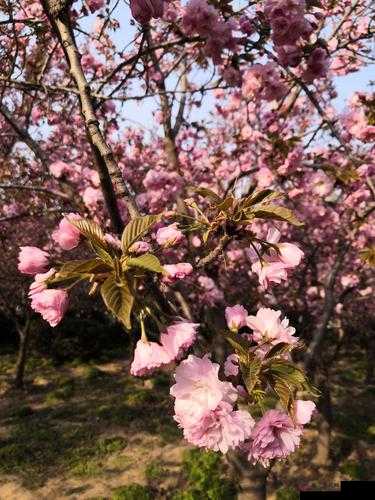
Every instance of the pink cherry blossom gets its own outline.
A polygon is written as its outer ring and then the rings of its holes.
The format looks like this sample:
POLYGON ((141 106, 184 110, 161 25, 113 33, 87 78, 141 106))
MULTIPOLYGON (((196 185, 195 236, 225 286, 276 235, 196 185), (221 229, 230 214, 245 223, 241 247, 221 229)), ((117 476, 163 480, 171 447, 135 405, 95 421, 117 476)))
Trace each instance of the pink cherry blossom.
POLYGON ((224 372, 225 376, 229 377, 230 376, 236 376, 239 374, 238 355, 234 354, 230 354, 226 359, 225 363, 224 364, 224 372))
POLYGON ((226 307, 225 312, 225 316, 227 324, 229 329, 233 331, 238 331, 242 327, 246 325, 246 320, 248 313, 246 309, 241 305, 236 305, 232 307, 226 307))
POLYGON ((293 268, 299 265, 305 253, 296 245, 291 243, 286 243, 281 243, 277 245, 279 252, 279 257, 282 262, 289 268, 293 268))
POLYGON ((80 220, 81 216, 77 214, 70 213, 60 221, 57 231, 56 229, 52 234, 52 239, 64 250, 70 250, 74 248, 79 244, 80 236, 80 231, 74 226, 69 222, 75 220, 80 220))
POLYGON ((160 18, 163 14, 164 4, 164 0, 130 0, 130 7, 132 15, 140 24, 146 24, 153 18, 160 18))
POLYGON ((185 277, 189 275, 193 272, 193 266, 189 263, 180 263, 176 264, 169 264, 162 266, 167 274, 163 277, 163 281, 167 283, 172 283, 178 280, 184 279, 185 277))
POLYGON ((93 13, 103 7, 105 3, 105 0, 86 0, 90 10, 93 13))
POLYGON ((333 180, 329 177, 322 171, 318 171, 309 176, 308 182, 311 186, 312 192, 317 195, 322 196, 327 196, 332 190, 334 184, 333 180))
POLYGON ((247 411, 241 410, 235 411, 230 403, 221 401, 215 409, 207 412, 197 421, 185 422, 183 416, 176 416, 175 419, 183 429, 185 439, 194 445, 215 451, 220 451, 225 454, 230 449, 234 449, 250 437, 253 428, 255 423, 252 417, 247 411))
POLYGON ((259 261, 259 260, 252 264, 251 268, 252 272, 257 273, 260 285, 266 290, 270 285, 272 283, 280 284, 282 281, 286 281, 288 279, 287 270, 287 266, 283 262, 279 261, 274 261, 263 258, 263 261, 259 261))
POLYGON ((248 447, 248 459, 253 463, 260 462, 263 466, 267 467, 272 459, 284 459, 296 449, 299 445, 302 432, 302 427, 294 425, 291 419, 285 412, 278 410, 269 410, 264 415, 256 424, 251 435, 251 441, 248 447))
POLYGON ((321 47, 316 47, 312 52, 309 57, 307 61, 307 66, 306 70, 303 75, 304 79, 309 83, 313 82, 315 79, 322 78, 326 76, 329 68, 329 59, 327 51, 321 47))
POLYGON ((70 171, 71 167, 66 163, 60 160, 58 160, 50 164, 49 169, 51 173, 54 177, 59 178, 65 173, 70 171))
POLYGON ((48 264, 49 254, 46 252, 36 247, 28 246, 20 247, 20 251, 18 257, 19 261, 18 265, 18 269, 21 273, 25 274, 36 275, 34 274, 45 272, 47 268, 48 264))
POLYGON ((150 251, 151 247, 149 243, 140 240, 133 243, 129 249, 129 252, 140 254, 145 253, 150 251))
POLYGON ((195 420, 200 418, 208 411, 215 410, 218 405, 221 401, 232 403, 237 399, 237 391, 231 383, 219 381, 218 374, 220 366, 216 363, 212 363, 208 356, 200 358, 190 354, 177 368, 174 377, 176 382, 171 388, 169 393, 176 398, 175 405, 175 412, 177 417, 181 421, 195 420))
POLYGON ((150 342, 146 340, 140 339, 137 343, 134 353, 134 358, 130 369, 130 373, 135 376, 143 376, 149 374, 162 365, 170 363, 173 359, 165 350, 162 346, 155 342, 150 342))
POLYGON ((296 400, 294 404, 295 410, 295 420, 297 424, 302 425, 309 423, 315 410, 316 410, 316 404, 312 401, 296 400))
POLYGON ((160 341, 165 350, 172 359, 179 359, 185 350, 192 346, 196 339, 197 330, 199 326, 199 324, 188 322, 179 322, 167 327, 166 333, 161 334, 160 341))
POLYGON ((47 286, 46 281, 55 274, 56 270, 52 267, 51 269, 44 273, 40 273, 35 275, 34 278, 34 282, 32 282, 29 288, 29 291, 28 296, 31 298, 36 294, 41 292, 47 289, 47 286))
POLYGON ((105 233, 104 237, 107 243, 112 247, 116 249, 121 249, 121 243, 120 239, 116 236, 110 233, 105 233))
POLYGON ((253 330, 253 340, 258 343, 270 342, 273 346, 278 343, 283 342, 290 344, 296 343, 299 340, 293 336, 295 332, 295 328, 289 326, 289 320, 285 317, 282 321, 280 320, 281 312, 268 308, 260 308, 257 312, 256 316, 247 316, 247 326, 253 330))
POLYGON ((159 228, 157 231, 156 236, 157 243, 162 246, 167 247, 175 245, 180 242, 183 238, 183 234, 178 228, 177 222, 168 226, 159 228))
POLYGON ((62 319, 68 307, 68 294, 66 290, 60 289, 46 289, 38 293, 32 295, 31 305, 32 309, 41 314, 44 320, 46 320, 54 328, 62 319))

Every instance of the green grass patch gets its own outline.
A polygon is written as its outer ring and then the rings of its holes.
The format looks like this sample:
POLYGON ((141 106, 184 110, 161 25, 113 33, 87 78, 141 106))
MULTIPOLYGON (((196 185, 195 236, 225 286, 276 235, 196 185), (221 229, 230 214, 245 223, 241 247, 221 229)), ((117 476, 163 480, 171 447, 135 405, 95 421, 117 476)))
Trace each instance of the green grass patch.
POLYGON ((186 487, 182 490, 175 493, 172 500, 200 500, 204 499, 211 500, 234 500, 237 495, 236 489, 234 483, 225 477, 221 455, 217 454, 218 453, 201 451, 197 449, 193 449, 186 452, 184 456, 183 465, 183 469, 186 482, 186 487))
POLYGON ((295 489, 291 487, 280 487, 276 492, 276 500, 299 500, 300 496, 298 491, 295 489))
POLYGON ((164 467, 161 465, 159 461, 154 461, 150 463, 146 466, 145 472, 145 476, 148 482, 152 483, 154 482, 158 482, 164 475, 166 471, 164 467))
POLYGON ((149 488, 136 483, 121 487, 114 490, 111 500, 151 500, 153 497, 149 488))
POLYGON ((350 461, 348 460, 341 465, 340 470, 341 473, 346 475, 349 476, 351 480, 366 480, 366 472, 363 466, 359 463, 354 461, 350 461))

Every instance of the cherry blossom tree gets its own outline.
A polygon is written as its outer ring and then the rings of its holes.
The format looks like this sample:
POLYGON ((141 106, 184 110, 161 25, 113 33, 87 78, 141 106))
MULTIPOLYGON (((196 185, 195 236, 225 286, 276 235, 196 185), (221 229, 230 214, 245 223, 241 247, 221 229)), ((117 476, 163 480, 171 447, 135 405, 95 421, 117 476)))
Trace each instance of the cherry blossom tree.
POLYGON ((0 112, 2 169, 0 186, 3 247, 4 277, 11 278, 18 271, 33 278, 28 294, 31 308, 53 327, 61 323, 76 285, 85 283, 89 296, 100 296, 104 306, 137 341, 130 371, 133 376, 145 376, 174 365, 174 418, 190 444, 224 453, 234 449, 252 463, 270 467, 275 460, 287 458, 300 444, 304 427, 312 418, 318 393, 307 377, 322 389, 322 402, 329 396, 321 365, 330 364, 331 351, 322 354, 328 331, 356 324, 365 332, 367 326, 363 314, 373 306, 374 224, 375 193, 374 180, 375 101, 373 92, 354 91, 344 111, 335 109, 337 79, 362 70, 375 61, 371 47, 374 7, 371 1, 271 0, 251 2, 134 0, 124 1, 5 0, 1 7, 0 30, 2 71, 0 112), (148 127, 133 122, 128 109, 134 104, 154 118, 148 127))

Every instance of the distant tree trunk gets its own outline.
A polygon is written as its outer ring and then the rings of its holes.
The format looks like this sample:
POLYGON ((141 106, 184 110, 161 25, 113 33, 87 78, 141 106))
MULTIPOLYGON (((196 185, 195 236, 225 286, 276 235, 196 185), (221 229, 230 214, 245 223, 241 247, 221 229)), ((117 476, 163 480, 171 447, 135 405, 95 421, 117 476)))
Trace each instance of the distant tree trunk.
POLYGON ((375 384, 374 370, 375 348, 375 343, 374 332, 370 330, 368 336, 367 334, 366 343, 366 384, 375 384))
POLYGON ((233 468, 235 473, 239 488, 237 500, 267 500, 267 471, 259 465, 253 467, 245 457, 234 452, 227 456, 228 461, 233 468))
POLYGON ((14 384, 16 388, 22 389, 24 385, 24 377, 25 367, 27 356, 28 346, 30 335, 30 321, 28 317, 24 326, 17 325, 17 329, 19 336, 19 347, 17 360, 15 369, 15 373, 14 384))
POLYGON ((319 433, 317 443, 316 455, 314 459, 315 464, 324 466, 328 464, 330 460, 331 430, 332 432, 332 405, 328 374, 327 374, 325 379, 323 379, 320 385, 321 391, 321 395, 319 408, 321 412, 321 423, 319 426, 319 433))

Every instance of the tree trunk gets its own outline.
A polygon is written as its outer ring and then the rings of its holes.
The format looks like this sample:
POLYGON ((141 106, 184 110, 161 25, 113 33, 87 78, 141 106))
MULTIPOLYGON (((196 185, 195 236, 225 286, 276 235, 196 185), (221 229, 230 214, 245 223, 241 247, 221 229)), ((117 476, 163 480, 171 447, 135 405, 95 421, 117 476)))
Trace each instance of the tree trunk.
POLYGON ((375 349, 375 345, 374 332, 370 330, 368 336, 367 334, 366 343, 367 343, 366 348, 366 384, 371 385, 375 383, 374 370, 375 349))
POLYGON ((318 465, 327 466, 330 460, 331 431, 332 429, 332 405, 328 374, 322 381, 320 386, 321 390, 321 396, 319 408, 321 412, 321 423, 319 426, 319 433, 317 443, 316 455, 313 462, 318 465))
POLYGON ((15 387, 22 389, 24 385, 24 375, 28 349, 28 344, 30 336, 30 323, 28 319, 23 327, 18 327, 18 331, 20 339, 18 354, 15 370, 15 374, 14 383, 15 387))
POLYGON ((234 474, 239 487, 238 500, 267 500, 267 472, 261 465, 252 466, 245 457, 235 452, 227 454, 227 459, 230 465, 234 470, 234 474))

